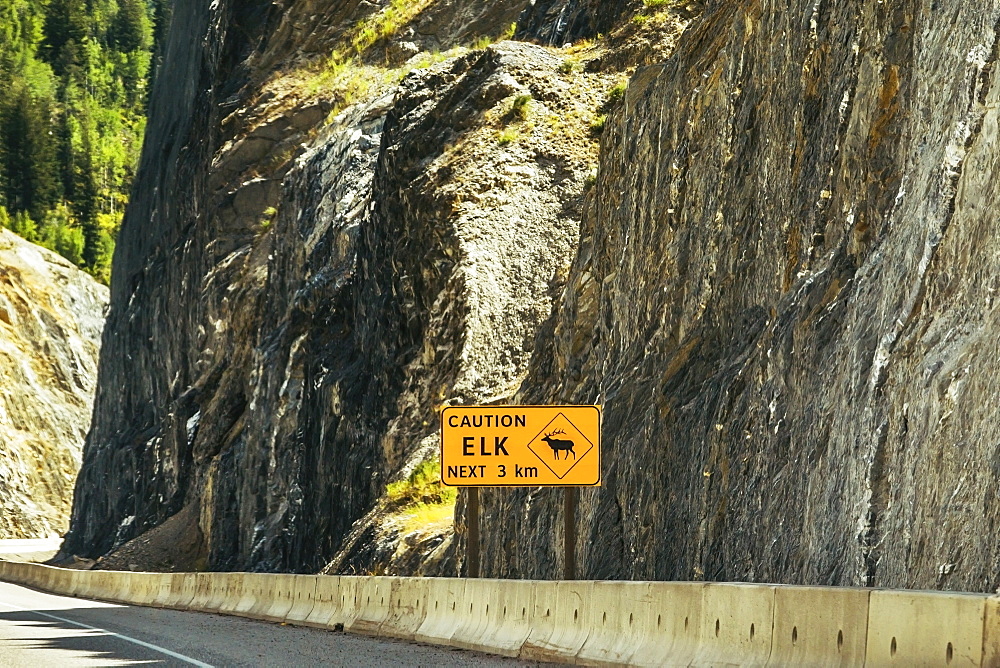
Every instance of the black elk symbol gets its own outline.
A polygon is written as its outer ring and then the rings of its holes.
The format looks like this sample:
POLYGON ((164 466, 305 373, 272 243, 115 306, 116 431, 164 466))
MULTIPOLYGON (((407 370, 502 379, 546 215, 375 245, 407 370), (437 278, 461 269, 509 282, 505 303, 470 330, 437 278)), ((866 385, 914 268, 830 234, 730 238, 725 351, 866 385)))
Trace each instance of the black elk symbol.
POLYGON ((556 430, 544 436, 541 440, 545 441, 552 450, 555 459, 559 461, 559 452, 564 450, 573 455, 574 459, 577 459, 573 448, 575 443, 570 440, 552 438, 552 436, 559 434, 565 434, 565 430, 556 430))

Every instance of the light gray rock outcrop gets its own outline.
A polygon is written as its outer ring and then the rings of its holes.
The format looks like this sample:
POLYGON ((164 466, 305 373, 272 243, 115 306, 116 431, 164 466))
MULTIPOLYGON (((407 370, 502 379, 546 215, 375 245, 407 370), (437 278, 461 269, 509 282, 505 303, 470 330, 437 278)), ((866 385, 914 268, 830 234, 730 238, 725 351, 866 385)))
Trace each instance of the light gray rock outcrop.
POLYGON ((64 533, 68 527, 73 487, 80 465, 83 443, 90 420, 96 380, 98 348, 108 296, 106 288, 56 254, 32 244, 6 230, 0 228, 0 539, 46 538, 64 533))

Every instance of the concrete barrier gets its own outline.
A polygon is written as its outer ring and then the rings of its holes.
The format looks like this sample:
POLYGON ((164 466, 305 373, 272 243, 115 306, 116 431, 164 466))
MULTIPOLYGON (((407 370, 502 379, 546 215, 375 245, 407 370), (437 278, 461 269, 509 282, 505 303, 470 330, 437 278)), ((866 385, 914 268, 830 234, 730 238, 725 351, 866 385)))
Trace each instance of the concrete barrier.
POLYGON ((153 588, 153 595, 152 600, 149 605, 153 607, 161 608, 166 607, 165 603, 170 597, 171 589, 175 574, 171 573, 157 573, 157 578, 156 583, 153 588))
POLYGON ((45 590, 61 592, 68 590, 71 582, 72 572, 65 569, 53 568, 45 590))
POLYGON ((341 578, 337 576, 316 576, 313 604, 307 616, 301 621, 301 625, 316 628, 334 628, 334 624, 331 624, 331 619, 335 617, 341 605, 341 578))
POLYGON ((242 592, 242 573, 199 573, 196 594, 191 604, 191 609, 215 613, 230 613, 238 606, 242 592))
POLYGON ((722 584, 709 583, 704 586, 698 632, 698 646, 693 665, 714 665, 725 664, 733 657, 742 657, 741 662, 745 665, 766 665, 770 657, 774 609, 774 586, 722 584))
POLYGON ((460 618, 460 610, 464 610, 466 585, 472 580, 445 578, 431 578, 423 581, 427 592, 426 616, 414 635, 415 641, 433 644, 450 644, 456 625, 456 620, 460 618))
POLYGON ((532 628, 520 654, 522 658, 539 661, 558 661, 562 657, 576 657, 589 636, 589 623, 593 602, 592 593, 595 582, 536 582, 534 590, 532 628))
POLYGON ((556 582, 405 578, 384 578, 234 573, 168 574, 70 570, 0 561, 0 579, 59 593, 118 602, 242 615, 255 618, 454 646, 534 660, 600 665, 704 666, 711 665, 830 666, 1000 666, 1000 598, 977 594, 707 583, 631 582, 556 582))
POLYGON ((139 605, 146 605, 148 597, 143 593, 141 583, 137 573, 129 572, 122 572, 120 578, 113 582, 109 581, 109 585, 104 599, 117 602, 128 600, 134 601, 139 605))
POLYGON ((234 597, 237 601, 231 610, 231 614, 244 617, 259 618, 269 606, 274 584, 274 575, 261 573, 238 573, 237 582, 234 597))
POLYGON ((247 616, 257 619, 275 622, 284 622, 287 615, 292 606, 294 591, 294 575, 288 574, 269 574, 262 579, 257 601, 255 605, 247 616))
POLYGON ((930 592, 872 590, 870 594, 866 654, 866 664, 881 666, 982 666, 983 654, 987 596, 930 592))
POLYGON ((89 596, 90 582, 93 576, 93 571, 85 570, 74 571, 72 578, 71 591, 67 594, 77 597, 85 598, 89 596))
POLYGON ((212 583, 218 580, 211 573, 197 573, 195 577, 195 592, 189 604, 189 609, 209 612, 214 611, 210 605, 213 601, 215 591, 212 583))
POLYGON ((412 640, 426 617, 427 599, 427 590, 419 578, 398 578, 393 581, 390 593, 389 613, 379 630, 378 635, 385 637, 391 637, 407 640, 412 640))
POLYGON ((647 618, 638 617, 640 626, 647 631, 648 636, 640 636, 640 641, 628 659, 629 663, 642 666, 690 666, 699 652, 699 633, 704 597, 705 583, 689 582, 655 582, 649 584, 650 607, 647 618))
POLYGON ((344 624, 344 628, 353 633, 368 635, 378 635, 379 630, 389 616, 391 592, 398 578, 385 577, 364 578, 358 590, 358 596, 360 603, 356 616, 344 624))
POLYGON ((109 571, 98 571, 91 570, 80 572, 80 583, 78 597, 117 602, 121 596, 118 592, 123 591, 126 586, 125 573, 117 573, 109 571))
POLYGON ((215 591, 211 604, 219 614, 233 614, 242 603, 246 604, 244 597, 244 573, 226 573, 218 578, 212 578, 215 582, 212 587, 215 591))
POLYGON ((775 590, 774 605, 774 619, 769 666, 859 666, 865 664, 870 590, 863 589, 777 586, 775 590))
POLYGON ((239 572, 227 573, 227 581, 224 594, 220 601, 219 613, 228 615, 245 616, 248 610, 253 607, 256 600, 257 591, 253 587, 258 584, 254 576, 259 574, 254 574, 239 572))
MULTIPOLYGON (((484 614, 485 625, 475 638, 470 638, 466 645, 468 649, 499 654, 514 657, 518 656, 531 631, 531 617, 536 581, 510 581, 494 580, 495 586, 490 588, 484 614)), ((467 593, 475 590, 469 589, 467 593)))
POLYGON ((356 576, 340 576, 340 603, 336 608, 333 616, 329 619, 330 628, 343 630, 349 627, 359 615, 365 604, 362 595, 362 586, 368 578, 356 576))
POLYGON ((197 573, 172 573, 165 581, 165 585, 157 605, 161 607, 184 610, 188 609, 197 591, 197 573))
POLYGON ((598 582, 592 587, 590 613, 588 620, 589 635, 577 655, 578 662, 590 665, 626 665, 638 648, 646 645, 655 637, 656 629, 653 603, 649 582, 598 582))
POLYGON ((484 634, 488 631, 491 606, 495 612, 495 603, 492 594, 497 588, 500 581, 485 579, 470 579, 466 584, 460 604, 455 612, 461 613, 453 617, 454 626, 449 645, 466 649, 471 649, 481 646, 484 634))
POLYGON ((120 601, 146 606, 156 606, 164 583, 169 581, 168 574, 140 572, 128 573, 128 586, 125 590, 126 596, 121 597, 120 601))
POLYGON ((46 589, 48 586, 48 582, 51 572, 51 568, 46 566, 39 565, 32 569, 26 564, 20 568, 21 576, 23 583, 30 587, 38 589, 46 589))
POLYGON ((291 604, 285 615, 284 621, 291 624, 301 625, 308 619, 317 603, 317 588, 319 580, 325 576, 311 575, 293 575, 290 586, 290 596, 291 604))
POLYGON ((984 614, 984 628, 982 666, 1000 666, 1000 597, 994 596, 986 599, 984 614))

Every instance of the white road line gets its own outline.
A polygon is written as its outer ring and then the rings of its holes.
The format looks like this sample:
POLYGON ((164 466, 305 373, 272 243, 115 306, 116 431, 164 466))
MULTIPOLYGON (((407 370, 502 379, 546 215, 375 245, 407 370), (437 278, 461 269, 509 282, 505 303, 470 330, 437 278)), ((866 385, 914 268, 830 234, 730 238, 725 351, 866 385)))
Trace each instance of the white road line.
POLYGON ((0 606, 19 611, 48 618, 107 635, 153 650, 200 668, 215 668, 211 665, 198 660, 143 641, 103 629, 53 615, 0 602, 0 606))

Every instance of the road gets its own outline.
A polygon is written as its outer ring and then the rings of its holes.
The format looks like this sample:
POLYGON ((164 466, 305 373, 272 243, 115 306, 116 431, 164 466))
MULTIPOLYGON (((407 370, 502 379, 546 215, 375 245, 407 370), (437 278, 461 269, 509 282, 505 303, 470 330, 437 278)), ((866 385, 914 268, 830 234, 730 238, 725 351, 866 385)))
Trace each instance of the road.
POLYGON ((524 666, 533 664, 475 653, 282 625, 218 615, 111 604, 57 596, 14 585, 0 582, 0 666, 42 668, 49 666, 70 667, 103 666, 307 666, 524 666))
POLYGON ((62 543, 62 538, 47 539, 18 540, 10 539, 0 540, 0 557, 9 561, 44 561, 54 556, 62 543))

